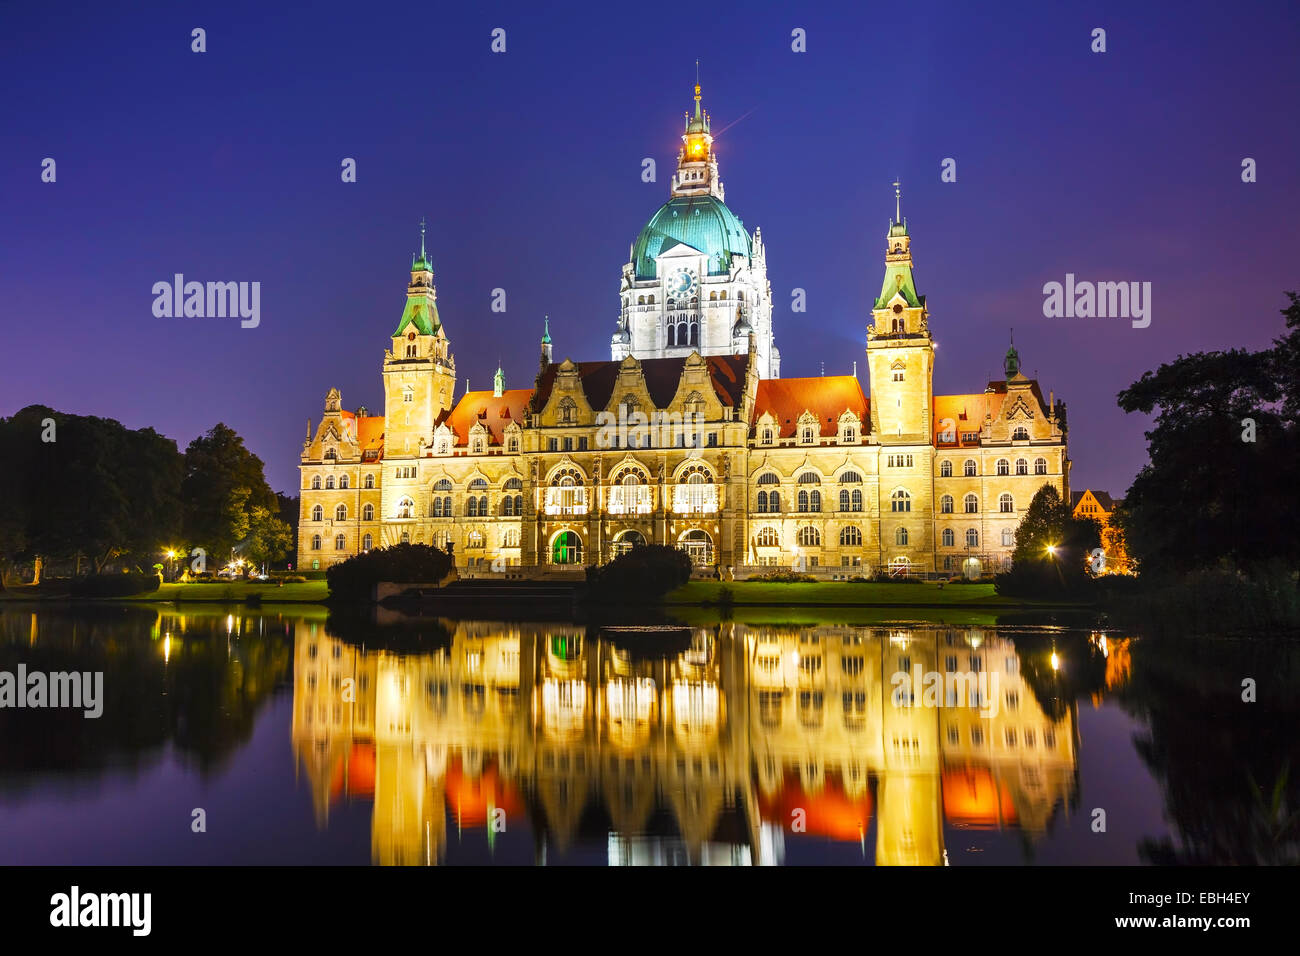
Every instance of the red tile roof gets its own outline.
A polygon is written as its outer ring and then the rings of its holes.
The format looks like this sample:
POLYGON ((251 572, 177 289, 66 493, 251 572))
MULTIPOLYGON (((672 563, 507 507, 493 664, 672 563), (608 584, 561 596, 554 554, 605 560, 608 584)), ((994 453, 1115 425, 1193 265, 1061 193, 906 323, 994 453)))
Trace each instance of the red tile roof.
POLYGON ((369 451, 374 451, 382 454, 385 423, 384 416, 367 416, 359 418, 354 412, 342 411, 341 416, 345 423, 345 429, 350 424, 354 431, 354 436, 363 453, 369 451))
MULTIPOLYGON (((746 355, 730 356, 704 356, 714 389, 723 406, 734 407, 741 404, 748 360, 746 355)), ((667 408, 676 394, 686 358, 641 359, 640 365, 650 397, 658 410, 667 408)), ((592 408, 598 411, 607 409, 622 362, 607 360, 575 363, 584 393, 592 408)), ((534 408, 540 410, 549 399, 559 366, 552 363, 542 374, 538 384, 534 408)))
POLYGON ((971 442, 962 440, 962 434, 981 431, 986 414, 995 414, 1003 398, 997 393, 979 393, 958 395, 934 396, 932 421, 935 432, 935 442, 937 447, 972 447, 978 444, 978 440, 971 442), (952 419, 954 424, 955 440, 951 442, 941 442, 938 437, 944 430, 944 419, 952 419))
POLYGON ((838 419, 847 409, 857 414, 862 423, 863 435, 869 430, 868 401, 857 378, 853 376, 820 376, 822 377, 766 379, 758 383, 754 413, 751 423, 751 434, 759 416, 770 411, 779 424, 779 437, 793 437, 796 433, 799 417, 806 411, 810 411, 818 418, 823 436, 835 436, 838 432, 838 419))
POLYGON ((489 446, 499 446, 503 444, 504 429, 514 420, 522 426, 526 407, 533 389, 512 389, 505 391, 501 397, 495 397, 493 391, 471 391, 462 396, 453 409, 442 414, 435 423, 435 427, 444 423, 454 432, 456 445, 468 445, 469 432, 476 422, 482 422, 489 431, 489 446))

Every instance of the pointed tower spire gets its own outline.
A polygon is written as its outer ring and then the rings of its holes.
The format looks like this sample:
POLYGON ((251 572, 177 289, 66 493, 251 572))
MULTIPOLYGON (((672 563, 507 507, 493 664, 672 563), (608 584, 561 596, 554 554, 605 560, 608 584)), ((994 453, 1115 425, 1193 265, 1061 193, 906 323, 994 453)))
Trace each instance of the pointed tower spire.
POLYGON ((1003 367, 1006 378, 1009 380, 1015 377, 1020 371, 1020 358, 1014 344, 1014 329, 1011 327, 1010 341, 1010 345, 1004 359, 1003 367))
POLYGON ((694 89, 694 114, 688 116, 682 137, 683 145, 678 158, 678 169, 672 180, 671 192, 674 197, 681 196, 712 195, 725 202, 722 185, 719 179, 716 158, 712 148, 713 140, 710 130, 709 114, 702 108, 701 87, 698 74, 699 66, 698 59, 696 64, 697 74, 694 89))
POLYGON ((549 315, 544 317, 544 333, 541 340, 541 366, 544 370, 552 361, 552 342, 549 332, 549 315))
POLYGON ((500 361, 494 377, 494 397, 498 398, 502 397, 505 389, 504 376, 500 361))

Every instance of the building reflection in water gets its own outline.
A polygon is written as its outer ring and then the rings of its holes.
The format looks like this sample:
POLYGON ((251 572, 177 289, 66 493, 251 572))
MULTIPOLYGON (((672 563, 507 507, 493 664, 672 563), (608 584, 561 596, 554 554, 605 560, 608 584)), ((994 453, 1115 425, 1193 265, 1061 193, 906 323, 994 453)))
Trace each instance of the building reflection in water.
POLYGON ((945 863, 944 828, 1017 828, 1036 835, 1077 795, 1076 715, 1072 702, 1052 720, 1021 673, 1021 656, 1010 639, 985 628, 753 627, 733 623, 687 631, 665 656, 651 656, 580 628, 551 625, 457 623, 449 645, 419 655, 362 649, 329 636, 323 624, 301 625, 295 645, 293 745, 300 770, 310 785, 318 826, 327 827, 332 806, 344 798, 372 800, 372 858, 379 864, 437 864, 452 839, 492 842, 502 830, 531 832, 538 863, 580 846, 605 848, 610 863, 780 864, 790 840, 813 839, 856 845, 878 864, 935 865, 945 863), (897 673, 985 673, 998 705, 953 696, 895 704, 892 676, 897 673))

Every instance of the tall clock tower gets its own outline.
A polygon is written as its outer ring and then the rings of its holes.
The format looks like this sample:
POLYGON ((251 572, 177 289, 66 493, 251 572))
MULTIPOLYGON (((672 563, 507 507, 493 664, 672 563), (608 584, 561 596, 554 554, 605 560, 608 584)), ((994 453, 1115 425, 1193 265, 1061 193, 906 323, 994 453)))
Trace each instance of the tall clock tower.
POLYGON ((870 412, 873 432, 883 444, 930 444, 933 438, 932 429, 934 346, 929 328, 925 297, 916 293, 908 227, 901 217, 899 188, 896 182, 896 216, 888 228, 884 279, 880 295, 875 302, 867 337, 867 357, 870 374, 870 412))
POLYGON ((454 360, 437 308, 432 263, 425 250, 423 222, 421 228, 421 252, 412 262, 406 305, 398 326, 391 336, 392 346, 384 358, 385 420, 384 454, 387 459, 419 456, 423 445, 431 444, 435 422, 441 413, 452 406, 456 379, 454 360))

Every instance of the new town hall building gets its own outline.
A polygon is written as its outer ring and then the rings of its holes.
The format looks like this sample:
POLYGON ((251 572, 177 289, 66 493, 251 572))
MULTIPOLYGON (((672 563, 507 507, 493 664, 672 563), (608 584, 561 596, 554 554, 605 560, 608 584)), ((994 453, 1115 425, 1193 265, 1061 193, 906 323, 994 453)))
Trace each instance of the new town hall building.
POLYGON ((694 116, 688 118, 669 198, 638 235, 621 275, 619 320, 608 361, 553 361, 549 329, 542 337, 540 371, 532 388, 507 389, 499 368, 493 390, 456 393, 455 363, 424 244, 411 266, 406 305, 383 360, 384 413, 345 410, 337 388, 326 396, 324 417, 302 446, 298 566, 322 569, 364 550, 406 541, 453 547, 457 568, 469 572, 560 573, 603 562, 641 542, 683 547, 698 565, 744 573, 761 566, 795 568, 828 576, 994 570, 1010 560, 1015 529, 1038 488, 1050 482, 1070 501, 1067 437, 1053 400, 1023 374, 1014 346, 1005 354, 1005 377, 972 394, 933 394, 934 349, 925 298, 916 291, 908 225, 897 213, 887 232, 883 283, 867 328, 868 392, 856 376, 781 378, 762 234, 748 232, 725 203, 707 114, 701 112, 697 85, 694 116))

